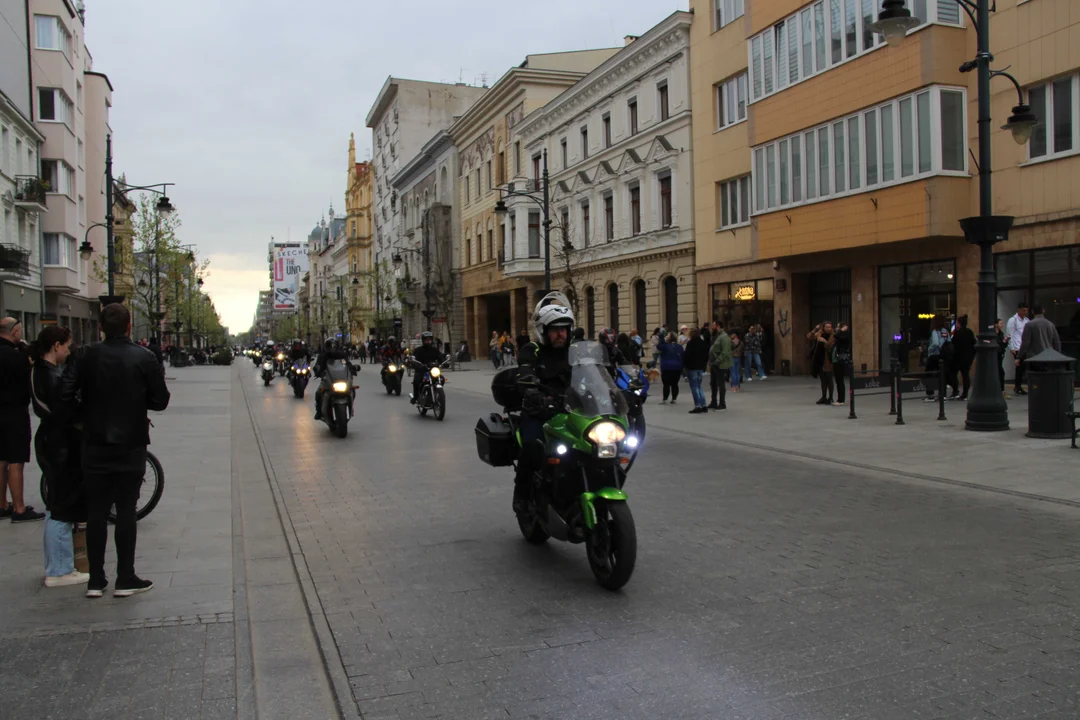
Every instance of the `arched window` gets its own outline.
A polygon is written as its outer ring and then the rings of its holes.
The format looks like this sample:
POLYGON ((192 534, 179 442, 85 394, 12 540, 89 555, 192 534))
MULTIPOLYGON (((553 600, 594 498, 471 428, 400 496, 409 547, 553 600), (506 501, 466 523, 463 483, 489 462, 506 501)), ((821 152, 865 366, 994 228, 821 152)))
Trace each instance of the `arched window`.
POLYGON ((619 324, 619 289, 617 283, 612 283, 608 288, 609 323, 609 327, 618 334, 619 324))
POLYGON ((595 291, 593 287, 589 287, 585 289, 586 307, 586 320, 585 325, 586 335, 588 339, 595 339, 595 291))
POLYGON ((663 280, 664 302, 664 325, 667 329, 672 330, 678 328, 678 287, 676 278, 673 276, 668 276, 663 280))
POLYGON ((647 333, 646 282, 642 279, 638 279, 633 283, 634 305, 634 309, 633 327, 641 333, 647 333))

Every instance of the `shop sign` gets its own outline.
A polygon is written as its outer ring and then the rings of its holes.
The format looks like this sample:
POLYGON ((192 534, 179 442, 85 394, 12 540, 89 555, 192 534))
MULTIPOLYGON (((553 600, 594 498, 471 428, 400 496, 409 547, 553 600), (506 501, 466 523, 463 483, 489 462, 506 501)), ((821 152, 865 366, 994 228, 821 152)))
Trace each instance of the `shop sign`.
POLYGON ((735 300, 744 301, 750 301, 756 299, 756 286, 752 284, 740 286, 735 290, 733 296, 735 300))
POLYGON ((918 313, 918 319, 923 320, 930 320, 937 316, 932 313, 918 313))

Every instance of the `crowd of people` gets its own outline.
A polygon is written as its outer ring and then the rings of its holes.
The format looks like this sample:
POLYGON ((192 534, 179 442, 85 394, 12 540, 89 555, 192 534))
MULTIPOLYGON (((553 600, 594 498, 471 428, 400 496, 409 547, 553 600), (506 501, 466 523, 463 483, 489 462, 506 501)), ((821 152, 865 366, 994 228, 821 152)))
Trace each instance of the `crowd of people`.
POLYGON ((69 328, 47 325, 31 344, 23 340, 21 323, 13 317, 0 318, 0 515, 16 523, 44 521, 45 586, 50 587, 87 584, 86 597, 101 598, 108 585, 104 565, 109 511, 114 507, 117 572, 114 597, 125 597, 150 590, 154 584, 135 575, 136 507, 146 467, 149 427, 148 410, 165 411, 170 399, 159 347, 142 347, 130 339, 131 321, 128 309, 119 303, 103 307, 100 324, 105 340, 76 349, 69 328), (43 476, 45 513, 25 504, 24 467, 30 460, 31 445, 43 476), (75 570, 72 533, 75 523, 86 523, 88 574, 75 570), (40 420, 36 435, 31 439, 30 408, 40 420))

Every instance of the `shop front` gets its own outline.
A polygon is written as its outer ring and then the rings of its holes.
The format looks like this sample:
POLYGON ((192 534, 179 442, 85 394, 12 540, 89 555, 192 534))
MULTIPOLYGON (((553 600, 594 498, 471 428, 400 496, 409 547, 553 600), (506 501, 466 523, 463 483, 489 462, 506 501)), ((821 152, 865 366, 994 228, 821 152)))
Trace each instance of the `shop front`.
POLYGON ((734 330, 742 334, 751 326, 758 324, 762 326, 764 334, 762 360, 767 372, 773 372, 775 364, 774 321, 774 288, 775 282, 773 278, 759 279, 709 285, 712 308, 711 320, 722 322, 729 331, 734 330))
POLYGON ((901 360, 902 365, 912 372, 925 364, 925 349, 928 345, 935 318, 947 323, 956 316, 957 303, 956 262, 953 258, 934 261, 882 266, 878 267, 879 309, 879 367, 889 368, 891 343, 901 342, 905 347, 901 360))

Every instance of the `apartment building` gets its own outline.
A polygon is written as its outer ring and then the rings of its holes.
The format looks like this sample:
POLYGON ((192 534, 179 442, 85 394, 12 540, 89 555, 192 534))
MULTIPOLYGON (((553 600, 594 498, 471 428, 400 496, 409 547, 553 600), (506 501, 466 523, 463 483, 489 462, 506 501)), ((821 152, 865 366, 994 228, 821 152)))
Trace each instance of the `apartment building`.
MULTIPOLYGON (((890 48, 871 29, 881 5, 871 0, 694 0, 695 22, 692 31, 696 201, 699 315, 743 326, 760 321, 767 329, 766 359, 778 369, 806 370, 802 338, 817 322, 851 323, 856 366, 885 367, 894 335, 925 343, 934 317, 977 316, 978 249, 965 243, 958 220, 978 213, 976 168, 971 154, 977 142, 975 73, 961 74, 960 65, 974 55, 975 31, 954 0, 915 0, 908 6, 919 21, 900 45, 890 48)), ((1042 122, 1026 146, 1016 145, 1008 131, 999 130, 1017 101, 1015 89, 1005 80, 992 85, 994 213, 1017 216, 1010 240, 996 247, 999 315, 1009 317, 1020 300, 1043 303, 1064 334, 1080 335, 1080 183, 1077 56, 1072 50, 1080 18, 1068 12, 1069 0, 1000 0, 990 22, 995 67, 1011 66, 1042 122)))
POLYGON ((346 194, 345 192, 346 210, 349 281, 349 320, 351 336, 358 340, 367 337, 369 331, 371 300, 367 276, 373 265, 373 213, 372 208, 373 180, 370 161, 356 162, 355 138, 350 135, 346 194))
MULTIPOLYGON (((676 328, 695 319, 693 183, 690 78, 690 12, 676 12, 639 37, 627 36, 625 46, 561 94, 516 125, 511 138, 527 159, 528 184, 536 185, 547 152, 552 213, 552 289, 563 291, 574 306, 578 322, 592 338, 602 326, 624 333, 636 328, 646 338, 654 327, 676 328)), ((541 208, 524 198, 508 198, 503 235, 506 239, 504 271, 507 277, 543 278, 541 208)))

